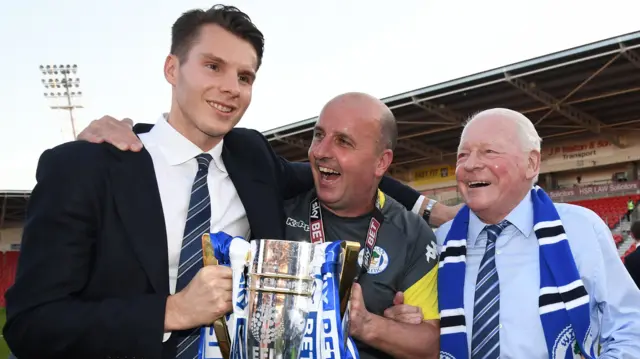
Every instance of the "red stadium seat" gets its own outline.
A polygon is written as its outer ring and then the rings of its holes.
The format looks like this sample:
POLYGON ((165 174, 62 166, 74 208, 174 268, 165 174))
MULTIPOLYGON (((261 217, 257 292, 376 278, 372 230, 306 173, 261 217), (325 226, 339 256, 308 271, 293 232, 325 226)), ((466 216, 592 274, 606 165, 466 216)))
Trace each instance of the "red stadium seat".
POLYGON ((14 283, 17 266, 19 252, 10 251, 10 252, 0 253, 0 307, 5 307, 5 303, 4 294, 9 287, 14 283))
POLYGON ((640 195, 630 195, 626 196, 610 197, 605 198, 593 199, 570 202, 570 203, 588 208, 592 210, 600 216, 605 222, 612 229, 620 223, 620 219, 624 216, 627 210, 627 202, 630 197, 636 202, 640 200, 640 195))
POLYGON ((613 235, 614 241, 615 242, 617 246, 618 245, 623 242, 623 236, 620 234, 615 234, 613 235))

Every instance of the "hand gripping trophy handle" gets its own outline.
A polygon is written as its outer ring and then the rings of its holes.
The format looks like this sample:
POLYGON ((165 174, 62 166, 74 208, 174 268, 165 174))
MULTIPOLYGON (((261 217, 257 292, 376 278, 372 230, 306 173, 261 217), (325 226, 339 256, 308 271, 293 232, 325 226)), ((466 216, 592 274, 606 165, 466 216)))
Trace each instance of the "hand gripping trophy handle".
MULTIPOLYGON (((229 359, 231 348, 231 340, 226 319, 224 315, 222 317, 214 321, 213 327, 218 343, 219 349, 223 358, 224 359, 229 359)), ((209 232, 202 236, 203 256, 204 265, 218 265, 218 261, 215 256, 213 248, 209 236, 209 232)))

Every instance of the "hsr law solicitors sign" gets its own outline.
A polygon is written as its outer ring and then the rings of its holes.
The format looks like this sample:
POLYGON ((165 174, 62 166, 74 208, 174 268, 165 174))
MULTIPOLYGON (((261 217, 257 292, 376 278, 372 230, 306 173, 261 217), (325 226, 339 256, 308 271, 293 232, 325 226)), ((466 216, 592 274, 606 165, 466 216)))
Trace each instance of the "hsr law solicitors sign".
POLYGON ((572 188, 568 188, 556 190, 551 190, 547 191, 550 198, 555 199, 566 197, 583 197, 613 195, 620 195, 624 193, 637 193, 640 189, 640 181, 631 181, 629 182, 618 182, 600 185, 576 186, 572 188))

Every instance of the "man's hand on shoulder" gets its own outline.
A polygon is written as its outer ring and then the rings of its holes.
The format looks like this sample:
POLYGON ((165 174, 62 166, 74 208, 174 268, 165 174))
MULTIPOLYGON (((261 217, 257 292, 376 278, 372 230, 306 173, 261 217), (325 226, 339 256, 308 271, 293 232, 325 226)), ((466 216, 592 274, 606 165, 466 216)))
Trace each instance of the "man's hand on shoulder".
POLYGON ((92 121, 89 126, 82 131, 78 136, 78 140, 88 141, 94 143, 101 143, 105 142, 113 145, 123 151, 132 151, 137 152, 141 150, 143 146, 140 140, 133 131, 133 120, 126 118, 120 121, 110 116, 103 116, 101 119, 92 121))

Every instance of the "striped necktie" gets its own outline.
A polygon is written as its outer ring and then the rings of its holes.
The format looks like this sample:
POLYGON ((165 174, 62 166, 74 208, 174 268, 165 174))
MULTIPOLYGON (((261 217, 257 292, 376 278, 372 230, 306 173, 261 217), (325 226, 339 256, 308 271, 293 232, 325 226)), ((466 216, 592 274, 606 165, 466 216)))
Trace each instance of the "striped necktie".
MULTIPOLYGON (((211 212, 209 191, 207 184, 207 177, 209 165, 212 159, 211 155, 205 153, 197 156, 198 170, 192 187, 187 217, 181 249, 176 288, 176 293, 184 289, 203 266, 202 246, 201 237, 210 230, 211 212)), ((194 359, 198 354, 200 328, 175 332, 177 346, 176 359, 194 359)))
POLYGON ((471 353, 472 359, 496 359, 500 357, 499 336, 500 325, 499 316, 499 300, 500 292, 498 275, 495 262, 495 251, 496 241, 503 229, 507 227, 510 223, 505 220, 498 224, 485 227, 487 234, 487 243, 485 253, 481 262, 476 283, 474 303, 474 310, 471 353))

